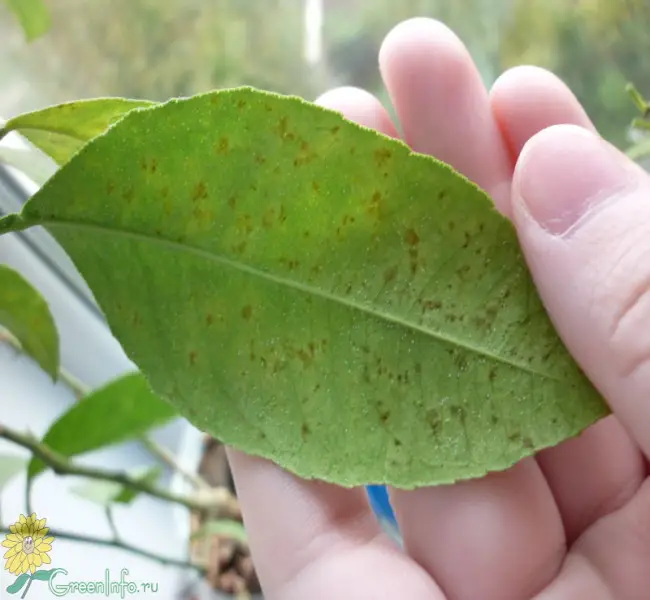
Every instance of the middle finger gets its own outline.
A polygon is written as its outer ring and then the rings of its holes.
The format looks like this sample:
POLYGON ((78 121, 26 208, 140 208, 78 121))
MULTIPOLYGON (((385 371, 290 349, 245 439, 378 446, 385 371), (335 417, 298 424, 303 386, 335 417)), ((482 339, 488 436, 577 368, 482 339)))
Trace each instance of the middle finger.
MULTIPOLYGON (((390 490, 407 551, 431 573, 450 599, 493 600, 520 599, 539 591, 558 570, 564 547, 562 525, 554 500, 543 475, 534 459, 527 459, 507 471, 453 485, 423 488, 413 491, 390 490)), ((433 155, 448 163, 487 191, 501 211, 508 215, 511 168, 511 160, 491 110, 488 95, 477 70, 464 46, 452 32, 440 23, 426 19, 415 19, 401 24, 386 37, 380 55, 381 70, 408 144, 416 151, 433 155)))

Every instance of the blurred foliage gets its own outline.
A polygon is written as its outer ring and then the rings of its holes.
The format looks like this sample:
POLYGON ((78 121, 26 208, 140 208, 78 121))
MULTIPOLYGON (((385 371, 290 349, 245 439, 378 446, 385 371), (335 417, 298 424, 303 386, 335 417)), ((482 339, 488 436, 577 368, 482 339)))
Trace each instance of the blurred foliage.
POLYGON ((491 85, 503 69, 519 64, 534 64, 549 68, 565 80, 584 105, 603 135, 621 146, 626 145, 626 129, 633 112, 623 86, 632 80, 646 93, 650 84, 650 64, 641 52, 650 20, 650 3, 645 0, 405 0, 324 0, 323 60, 318 66, 308 65, 304 57, 304 19, 306 0, 71 0, 51 0, 53 27, 47 36, 26 47, 17 30, 0 17, 0 38, 9 40, 6 62, 15 65, 30 84, 28 97, 41 99, 35 106, 80 98, 114 95, 161 100, 174 96, 185 96, 210 89, 246 84, 283 93, 294 93, 312 100, 330 86, 352 84, 371 90, 388 104, 377 67, 377 55, 382 39, 399 21, 416 16, 434 17, 447 23, 467 44, 487 85, 491 85))
POLYGON ((302 16, 294 0, 165 0, 58 0, 51 2, 53 26, 47 37, 28 47, 21 47, 16 56, 30 78, 38 80, 41 92, 50 102, 109 95, 162 100, 175 96, 185 96, 214 88, 247 84, 276 91, 310 94, 313 83, 301 55, 301 38, 302 16), (282 35, 291 30, 293 35, 282 35))
POLYGON ((582 103, 602 135, 620 147, 628 146, 627 130, 633 111, 625 90, 626 83, 631 80, 646 93, 650 88, 650 63, 643 52, 650 23, 650 4, 645 0, 575 0, 571 2, 564 0, 517 0, 503 39, 501 57, 502 68, 506 68, 518 64, 535 64, 552 70, 568 84, 582 103))

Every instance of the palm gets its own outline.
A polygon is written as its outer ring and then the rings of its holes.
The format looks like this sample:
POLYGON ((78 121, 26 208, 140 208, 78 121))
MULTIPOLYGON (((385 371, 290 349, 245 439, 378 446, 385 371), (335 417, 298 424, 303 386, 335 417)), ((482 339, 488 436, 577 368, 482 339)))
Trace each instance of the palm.
MULTIPOLYGON (((650 597, 650 537, 648 527, 650 489, 644 483, 647 469, 641 452, 612 415, 579 437, 521 462, 508 471, 449 486, 391 493, 407 552, 397 549, 379 530, 361 490, 343 490, 326 484, 300 481, 264 461, 232 452, 231 459, 258 569, 268 599, 297 600, 302 598, 512 600, 634 599, 650 597)), ((562 122, 593 128, 573 94, 549 73, 533 68, 516 69, 503 76, 488 95, 467 52, 448 29, 432 21, 416 20, 401 25, 386 39, 380 58, 382 73, 406 139, 414 149, 445 160, 485 189, 494 199, 498 208, 508 216, 513 167, 526 141, 541 129, 562 122)), ((320 102, 363 124, 397 136, 388 115, 372 96, 349 88, 327 94, 320 102)))

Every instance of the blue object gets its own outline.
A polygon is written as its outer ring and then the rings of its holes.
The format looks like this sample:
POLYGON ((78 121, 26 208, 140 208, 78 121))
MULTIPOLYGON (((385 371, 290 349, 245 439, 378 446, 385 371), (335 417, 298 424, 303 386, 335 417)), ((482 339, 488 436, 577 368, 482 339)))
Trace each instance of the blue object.
POLYGON ((396 519, 390 503, 388 493, 386 487, 382 485, 368 485, 366 489, 370 502, 372 508, 375 514, 380 520, 387 521, 394 526, 397 527, 396 519))

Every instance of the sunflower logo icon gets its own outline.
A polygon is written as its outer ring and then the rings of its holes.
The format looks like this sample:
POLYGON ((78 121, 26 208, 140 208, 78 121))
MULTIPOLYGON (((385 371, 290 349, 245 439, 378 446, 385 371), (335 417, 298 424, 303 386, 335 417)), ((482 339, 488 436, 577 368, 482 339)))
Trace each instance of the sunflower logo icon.
POLYGON ((5 538, 1 545, 8 549, 4 555, 5 562, 5 569, 10 573, 18 576, 14 583, 5 590, 12 595, 25 588, 21 598, 25 597, 33 581, 49 581, 53 570, 38 569, 43 565, 50 564, 51 560, 48 553, 52 550, 53 536, 47 536, 49 529, 46 525, 46 518, 38 519, 37 515, 34 513, 28 516, 21 515, 17 521, 9 527, 10 532, 5 538))

